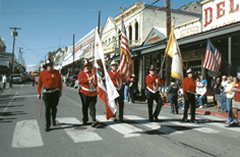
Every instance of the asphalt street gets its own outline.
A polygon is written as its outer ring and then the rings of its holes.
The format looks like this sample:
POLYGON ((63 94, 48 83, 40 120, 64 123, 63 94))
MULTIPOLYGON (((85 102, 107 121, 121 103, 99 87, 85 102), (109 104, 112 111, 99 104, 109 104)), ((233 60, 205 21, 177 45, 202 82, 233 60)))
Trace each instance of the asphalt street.
POLYGON ((159 116, 160 121, 154 122, 147 121, 147 102, 137 102, 133 104, 126 102, 124 110, 124 123, 106 120, 104 103, 98 100, 97 105, 97 117, 99 124, 94 128, 90 125, 82 125, 82 120, 81 104, 77 89, 70 88, 64 86, 63 93, 58 106, 57 121, 57 125, 52 127, 50 132, 45 132, 45 107, 43 106, 42 116, 38 117, 41 101, 37 99, 37 86, 32 87, 31 82, 22 84, 14 84, 12 88, 8 88, 0 94, 0 137, 1 141, 0 152, 0 157, 83 157, 141 157, 154 157, 158 156, 175 157, 184 156, 182 157, 219 156, 230 157, 239 156, 240 131, 240 127, 229 127, 225 122, 227 118, 212 115, 196 114, 196 118, 199 120, 199 124, 187 122, 181 122, 183 110, 178 114, 170 114, 170 106, 163 106, 162 110, 159 116))

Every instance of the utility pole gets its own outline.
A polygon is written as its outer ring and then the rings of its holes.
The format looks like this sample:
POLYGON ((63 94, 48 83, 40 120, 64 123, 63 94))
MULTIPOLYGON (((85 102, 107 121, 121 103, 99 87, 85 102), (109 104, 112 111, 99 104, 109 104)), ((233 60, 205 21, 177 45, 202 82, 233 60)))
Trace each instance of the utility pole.
MULTIPOLYGON (((169 38, 171 31, 171 2, 170 0, 166 0, 166 20, 167 36, 167 40, 169 40, 169 38)), ((166 81, 168 87, 170 83, 171 71, 171 67, 172 59, 171 57, 167 55, 166 58, 166 77, 167 75, 166 81)))
POLYGON ((24 66, 24 63, 22 55, 24 52, 20 51, 24 48, 19 47, 19 54, 18 61, 21 66, 24 66))
POLYGON ((100 17, 101 11, 99 11, 98 16, 98 33, 100 36, 100 17))
POLYGON ((73 58, 72 70, 72 74, 74 74, 74 51, 75 47, 74 49, 74 43, 75 35, 73 33, 73 54, 72 52, 73 58))
POLYGON ((21 30, 21 28, 14 27, 10 27, 9 29, 13 29, 14 31, 12 33, 13 38, 13 42, 12 57, 12 63, 11 74, 12 72, 11 76, 10 87, 12 87, 12 75, 14 72, 14 52, 15 42, 15 38, 17 35, 18 34, 16 30, 21 30))

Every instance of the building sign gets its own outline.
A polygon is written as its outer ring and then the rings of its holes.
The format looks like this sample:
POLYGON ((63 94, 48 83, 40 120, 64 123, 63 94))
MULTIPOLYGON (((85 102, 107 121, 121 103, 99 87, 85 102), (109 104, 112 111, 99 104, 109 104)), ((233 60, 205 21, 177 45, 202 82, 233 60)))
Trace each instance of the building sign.
POLYGON ((213 1, 211 0, 207 0, 202 2, 202 11, 203 27, 203 31, 214 29, 220 27, 233 23, 240 21, 239 7, 240 1, 240 0, 217 0, 213 1))
POLYGON ((194 34, 198 33, 199 31, 199 27, 197 26, 192 27, 181 31, 180 32, 180 38, 194 34))

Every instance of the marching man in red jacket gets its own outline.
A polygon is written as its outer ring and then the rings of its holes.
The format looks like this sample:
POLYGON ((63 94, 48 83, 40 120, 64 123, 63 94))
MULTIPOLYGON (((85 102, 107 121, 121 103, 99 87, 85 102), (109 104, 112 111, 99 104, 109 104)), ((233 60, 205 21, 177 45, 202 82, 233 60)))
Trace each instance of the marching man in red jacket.
POLYGON ((161 96, 159 94, 158 88, 161 84, 159 79, 156 75, 155 77, 155 69, 153 65, 151 65, 149 69, 149 73, 146 77, 145 80, 147 87, 147 91, 148 109, 149 119, 152 123, 154 117, 156 121, 157 119, 158 121, 158 116, 161 110, 163 104, 162 101, 161 96), (153 108, 153 103, 154 99, 157 103, 157 105, 155 110, 153 114, 152 112, 153 108))
POLYGON ((42 71, 41 71, 39 76, 37 92, 38 92, 38 99, 41 99, 41 95, 42 85, 44 88, 43 93, 43 98, 46 108, 45 106, 46 126, 45 131, 50 131, 51 119, 51 114, 52 116, 52 121, 53 125, 56 125, 56 121, 55 120, 57 112, 57 106, 59 102, 59 98, 61 97, 62 93, 62 85, 61 76, 58 70, 53 69, 53 63, 49 58, 46 62, 45 66, 48 68, 42 71))
POLYGON ((189 104, 191 104, 191 120, 190 122, 194 123, 198 123, 198 122, 195 118, 195 107, 196 109, 195 102, 196 85, 194 78, 193 80, 193 73, 191 69, 188 69, 187 72, 188 77, 184 78, 183 81, 182 87, 183 89, 183 93, 185 101, 185 105, 183 118, 182 121, 185 122, 187 121, 187 113, 189 108, 189 104))
MULTIPOLYGON (((126 76, 122 74, 119 73, 118 68, 119 65, 117 61, 115 60, 114 59, 111 63, 111 68, 112 70, 108 72, 109 75, 111 79, 119 94, 119 97, 115 99, 116 104, 118 101, 119 107, 119 121, 121 122, 125 121, 123 119, 124 103, 124 85, 127 81, 126 76)), ((117 121, 116 117, 115 116, 114 121, 117 121)))
POLYGON ((86 125, 88 120, 88 106, 90 109, 90 115, 92 119, 92 127, 94 127, 97 125, 96 114, 96 110, 97 94, 97 76, 92 73, 92 66, 91 62, 87 59, 84 60, 84 63, 83 68, 85 69, 78 74, 79 88, 79 93, 82 103, 82 112, 83 116, 82 121, 83 121, 83 125, 86 125))

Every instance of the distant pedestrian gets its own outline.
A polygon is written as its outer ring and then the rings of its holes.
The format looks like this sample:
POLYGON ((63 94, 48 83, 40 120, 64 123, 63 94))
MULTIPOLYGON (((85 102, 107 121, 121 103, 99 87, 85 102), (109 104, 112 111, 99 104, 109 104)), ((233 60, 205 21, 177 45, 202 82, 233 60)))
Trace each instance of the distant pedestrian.
POLYGON ((32 86, 35 86, 35 78, 33 74, 32 79, 32 86))
POLYGON ((38 92, 38 99, 41 99, 41 94, 42 86, 44 87, 43 94, 43 99, 45 104, 45 108, 46 126, 45 131, 50 131, 51 121, 51 116, 53 125, 56 125, 56 118, 57 110, 57 106, 59 102, 59 99, 62 95, 62 85, 61 76, 58 70, 54 70, 53 67, 53 62, 49 59, 48 59, 45 65, 47 69, 44 70, 40 72, 39 76, 37 92, 38 92))
POLYGON ((132 103, 136 102, 135 101, 135 97, 137 92, 137 84, 136 79, 134 74, 130 79, 129 87, 130 101, 132 103))
POLYGON ((6 85, 7 79, 6 74, 4 74, 2 78, 3 85, 3 89, 7 88, 6 87, 6 85))
POLYGON ((172 77, 170 81, 171 82, 169 87, 168 88, 167 92, 169 93, 169 99, 171 107, 171 113, 174 114, 175 114, 176 111, 176 114, 178 114, 178 105, 177 101, 178 97, 178 91, 179 89, 175 82, 175 81, 172 77), (174 110, 175 107, 175 111, 174 110))

